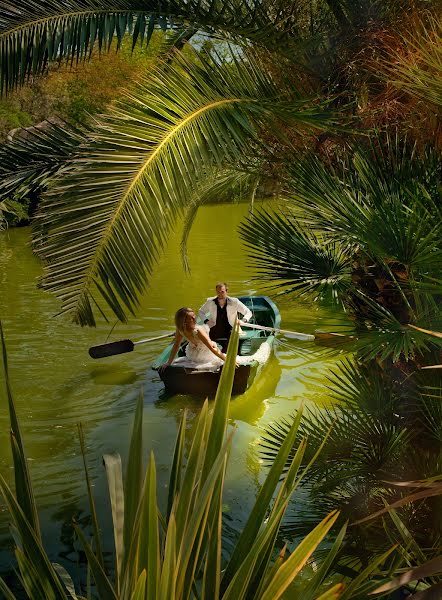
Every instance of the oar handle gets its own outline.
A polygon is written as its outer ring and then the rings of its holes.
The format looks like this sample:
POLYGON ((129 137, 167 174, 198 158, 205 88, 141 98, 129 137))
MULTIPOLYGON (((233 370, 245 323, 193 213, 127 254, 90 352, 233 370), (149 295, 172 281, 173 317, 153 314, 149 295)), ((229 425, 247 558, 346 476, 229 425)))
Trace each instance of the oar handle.
POLYGON ((262 326, 241 321, 238 321, 242 327, 249 327, 255 329, 277 333, 282 333, 289 334, 293 336, 297 339, 305 341, 315 341, 315 336, 311 334, 306 334, 277 328, 269 327, 262 326))
POLYGON ((158 340, 167 338, 175 336, 175 332, 171 333, 165 334, 162 335, 133 342, 134 346, 140 344, 151 342, 158 340))

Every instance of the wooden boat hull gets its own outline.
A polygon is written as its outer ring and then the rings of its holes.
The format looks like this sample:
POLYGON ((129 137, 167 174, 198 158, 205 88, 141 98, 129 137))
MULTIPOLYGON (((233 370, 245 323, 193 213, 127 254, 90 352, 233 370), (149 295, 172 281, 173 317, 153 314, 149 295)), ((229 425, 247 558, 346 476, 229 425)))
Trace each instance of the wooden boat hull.
MULTIPOLYGON (((216 392, 223 367, 215 371, 193 369, 173 364, 159 373, 167 391, 174 394, 185 394, 203 396, 213 396, 216 392)), ((265 363, 259 362, 253 358, 260 349, 260 355, 270 357, 274 342, 274 334, 252 329, 245 333, 246 337, 239 340, 239 355, 250 356, 251 360, 249 364, 240 365, 236 368, 232 391, 233 395, 243 394, 259 373, 265 363), (265 343, 266 347, 261 347, 265 343)), ((271 299, 265 296, 245 296, 238 298, 253 311, 255 324, 278 328, 280 327, 280 313, 276 306, 271 299)), ((152 365, 155 370, 167 360, 172 348, 171 343, 152 365)), ((178 354, 178 356, 185 356, 185 343, 178 354)))

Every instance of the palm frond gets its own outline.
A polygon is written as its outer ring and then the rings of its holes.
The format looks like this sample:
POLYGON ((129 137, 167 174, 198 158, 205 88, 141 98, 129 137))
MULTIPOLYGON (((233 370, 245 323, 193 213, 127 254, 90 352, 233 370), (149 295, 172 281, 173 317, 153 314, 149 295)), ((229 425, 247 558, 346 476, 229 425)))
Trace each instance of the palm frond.
POLYGON ((2 93, 24 83, 30 75, 43 72, 50 61, 80 61, 89 57, 96 44, 100 50, 108 50, 115 39, 118 48, 126 33, 132 36, 134 47, 137 41, 148 44, 154 28, 160 28, 164 31, 175 31, 190 25, 200 28, 211 34, 226 34, 253 39, 273 47, 289 43, 287 33, 294 33, 295 21, 293 15, 280 10, 284 6, 270 6, 261 0, 166 0, 162 2, 151 0, 113 0, 111 4, 102 0, 35 0, 31 2, 16 0, 13 4, 3 3, 0 8, 0 85, 2 93))
POLYGON ((303 229, 293 217, 274 212, 260 211, 246 220, 239 228, 240 234, 250 252, 250 256, 257 266, 260 279, 263 277, 271 283, 271 287, 285 293, 296 293, 299 297, 320 298, 330 297, 337 301, 347 290, 351 282, 351 264, 349 255, 342 246, 310 231, 303 229))
POLYGON ((251 148, 252 141, 258 149, 258 128, 271 117, 296 127, 325 127, 331 118, 298 94, 280 88, 251 58, 242 60, 233 51, 228 62, 210 60, 199 54, 190 59, 178 53, 169 68, 160 67, 114 107, 108 117, 103 117, 94 135, 94 142, 69 164, 54 184, 42 205, 39 220, 43 234, 37 242, 37 250, 48 264, 42 287, 56 293, 63 301, 62 311, 81 324, 95 324, 92 305, 97 301, 92 291, 101 296, 120 320, 125 320, 125 310, 133 311, 139 294, 164 244, 170 227, 189 201, 193 188, 214 168, 234 163, 251 148))
POLYGON ((214 172, 212 176, 203 181, 202 185, 196 188, 190 200, 184 216, 184 223, 180 246, 181 257, 183 268, 188 275, 191 271, 188 256, 187 246, 190 233, 199 208, 205 204, 212 204, 230 202, 249 202, 252 210, 254 197, 260 180, 260 175, 255 173, 233 170, 231 171, 214 172))
POLYGON ((18 199, 27 196, 30 192, 45 189, 53 177, 72 157, 75 152, 87 139, 87 129, 83 126, 75 126, 55 121, 46 121, 38 127, 33 127, 21 130, 20 134, 15 136, 9 141, 0 147, 0 200, 13 196, 18 199))

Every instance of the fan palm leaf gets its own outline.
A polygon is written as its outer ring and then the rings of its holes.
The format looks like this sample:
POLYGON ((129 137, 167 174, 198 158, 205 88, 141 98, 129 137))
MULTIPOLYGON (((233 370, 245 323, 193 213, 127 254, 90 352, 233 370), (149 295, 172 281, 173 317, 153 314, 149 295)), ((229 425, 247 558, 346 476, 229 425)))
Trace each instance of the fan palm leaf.
POLYGON ((340 245, 323 237, 305 229, 291 216, 263 210, 249 217, 239 229, 241 237, 250 251, 259 273, 259 279, 263 277, 271 283, 272 288, 288 293, 295 293, 301 297, 318 298, 330 297, 337 298, 348 290, 351 283, 351 263, 349 253, 340 245))
POLYGON ((296 127, 324 127, 333 122, 333 116, 290 89, 283 89, 250 58, 242 60, 233 51, 229 62, 209 60, 200 54, 191 60, 178 53, 174 62, 165 69, 161 66, 115 106, 107 117, 102 118, 94 135, 94 142, 68 165, 54 183, 42 205, 39 221, 41 234, 36 248, 48 265, 42 286, 56 293, 63 301, 62 312, 69 313, 77 323, 95 324, 92 305, 96 300, 92 293, 95 288, 120 320, 125 320, 125 310, 134 311, 138 294, 145 288, 145 279, 158 257, 171 225, 189 201, 192 191, 211 169, 227 164, 234 164, 252 147, 258 152, 258 132, 263 125, 277 126, 277 122, 296 127))
POLYGON ((87 58, 96 44, 100 50, 109 48, 115 38, 118 46, 126 33, 132 35, 134 47, 137 42, 148 43, 155 28, 160 27, 164 32, 191 25, 211 33, 241 36, 274 47, 289 43, 288 33, 293 33, 296 24, 294 15, 260 0, 192 0, 188 1, 168 0, 161 2, 150 0, 114 0, 110 3, 100 0, 34 0, 30 2, 23 0, 16 0, 14 4, 4 3, 0 6, 0 77, 2 93, 24 83, 30 74, 42 73, 49 61, 78 61, 87 58))
POLYGON ((296 208, 304 209, 304 221, 306 225, 326 233, 342 243, 356 245, 369 256, 387 265, 394 260, 419 271, 439 270, 442 259, 439 225, 441 216, 441 206, 440 189, 427 188, 413 175, 412 160, 418 161, 418 157, 408 156, 409 172, 403 166, 394 173, 385 168, 386 162, 378 157, 379 151, 361 147, 355 151, 351 160, 342 165, 342 170, 334 169, 313 156, 293 168, 292 201, 296 208))

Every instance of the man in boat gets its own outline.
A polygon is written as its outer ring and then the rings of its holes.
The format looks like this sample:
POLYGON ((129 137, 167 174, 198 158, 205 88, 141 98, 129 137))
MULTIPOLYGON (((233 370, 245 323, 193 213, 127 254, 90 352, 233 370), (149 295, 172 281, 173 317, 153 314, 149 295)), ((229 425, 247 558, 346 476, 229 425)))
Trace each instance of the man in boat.
POLYGON ((233 326, 237 317, 238 313, 242 315, 242 320, 249 321, 253 315, 249 308, 236 298, 227 295, 228 289, 226 282, 220 282, 216 284, 216 296, 209 298, 201 307, 198 312, 199 318, 209 326, 209 338, 215 341, 219 341, 222 345, 222 352, 226 352, 228 343, 233 326))

